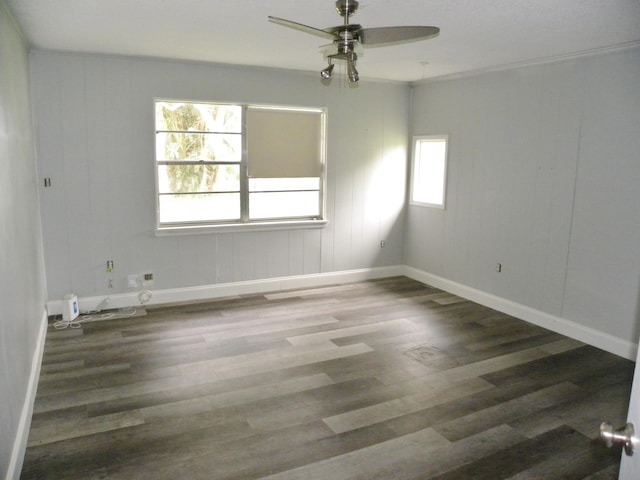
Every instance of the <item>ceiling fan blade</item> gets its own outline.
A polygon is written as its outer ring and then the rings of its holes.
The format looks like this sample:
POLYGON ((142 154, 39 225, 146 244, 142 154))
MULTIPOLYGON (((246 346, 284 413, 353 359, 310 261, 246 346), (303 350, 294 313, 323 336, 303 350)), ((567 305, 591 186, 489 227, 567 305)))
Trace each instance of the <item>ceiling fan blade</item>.
POLYGON ((359 35, 361 43, 368 46, 380 46, 390 44, 409 42, 427 39, 438 35, 440 30, 438 27, 426 26, 398 26, 396 27, 389 27, 367 28, 360 30, 359 35))
POLYGON ((287 27, 291 28, 308 33, 320 36, 333 40, 338 36, 336 34, 327 31, 302 24, 289 20, 277 17, 269 16, 268 18, 271 22, 287 27))

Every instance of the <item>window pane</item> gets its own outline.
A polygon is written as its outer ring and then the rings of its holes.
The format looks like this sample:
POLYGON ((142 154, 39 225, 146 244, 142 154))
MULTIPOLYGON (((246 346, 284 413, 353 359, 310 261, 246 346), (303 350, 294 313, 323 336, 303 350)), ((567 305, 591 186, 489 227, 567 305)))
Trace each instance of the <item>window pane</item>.
POLYGON ((231 132, 240 133, 242 122, 242 107, 237 105, 204 104, 180 102, 156 102, 156 130, 208 132, 231 132))
POLYGON ((241 162, 242 139, 240 134, 194 133, 175 132, 156 132, 156 160, 161 161, 200 161, 241 162))
POLYGON ((208 159, 219 162, 240 162, 242 154, 242 136, 239 134, 210 134, 206 136, 206 151, 209 156, 208 159))
POLYGON ((249 198, 249 214, 251 219, 285 218, 286 217, 315 217, 319 216, 319 192, 315 191, 309 192, 301 191, 303 192, 279 192, 257 193, 250 193, 249 198))
POLYGON ((224 193, 222 194, 205 194, 197 195, 193 194, 179 195, 163 195, 159 196, 160 223, 173 223, 196 222, 231 220, 238 220, 240 217, 240 199, 238 193, 224 193))
POLYGON ((239 165, 217 165, 206 164, 202 165, 158 165, 158 189, 160 194, 171 193, 217 192, 237 192, 240 190, 239 165))
POLYGON ((418 139, 415 144, 412 186, 412 202, 428 204, 440 206, 444 206, 446 163, 447 138, 430 138, 428 139, 418 139))

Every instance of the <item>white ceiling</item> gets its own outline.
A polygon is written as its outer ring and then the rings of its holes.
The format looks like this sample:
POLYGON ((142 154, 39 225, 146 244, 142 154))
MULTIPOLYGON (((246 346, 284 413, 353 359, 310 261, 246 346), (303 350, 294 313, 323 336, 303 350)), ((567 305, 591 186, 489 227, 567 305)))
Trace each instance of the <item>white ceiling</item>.
MULTIPOLYGON (((282 17, 318 28, 341 25, 342 19, 335 10, 333 0, 5 0, 29 42, 34 48, 182 59, 313 71, 318 72, 326 65, 319 47, 328 42, 322 38, 274 24, 267 20, 268 15, 282 17)), ((432 39, 407 44, 365 49, 357 64, 360 77, 410 81, 539 61, 600 50, 640 44, 640 0, 361 0, 359 10, 352 20, 366 28, 401 25, 433 25, 441 28, 440 36, 432 39)))

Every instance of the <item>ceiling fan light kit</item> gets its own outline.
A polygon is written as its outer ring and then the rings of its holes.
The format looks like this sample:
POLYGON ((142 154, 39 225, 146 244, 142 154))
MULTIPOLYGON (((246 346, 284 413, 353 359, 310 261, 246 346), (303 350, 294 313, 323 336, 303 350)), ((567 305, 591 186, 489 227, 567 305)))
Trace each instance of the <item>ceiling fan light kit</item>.
POLYGON ((320 72, 321 76, 321 78, 326 80, 331 78, 333 69, 335 65, 329 59, 329 63, 327 67, 320 72))
POLYGON ((329 65, 319 72, 322 79, 327 80, 331 78, 334 67, 333 60, 341 60, 346 62, 347 70, 347 78, 350 83, 358 83, 359 75, 356 69, 357 51, 362 46, 382 46, 428 39, 437 36, 441 30, 437 27, 429 26, 403 26, 381 27, 366 29, 357 24, 349 24, 349 18, 357 11, 359 4, 357 0, 337 0, 335 4, 337 12, 345 19, 342 25, 324 29, 320 29, 281 18, 269 16, 269 20, 277 24, 333 40, 331 48, 324 51, 329 65))

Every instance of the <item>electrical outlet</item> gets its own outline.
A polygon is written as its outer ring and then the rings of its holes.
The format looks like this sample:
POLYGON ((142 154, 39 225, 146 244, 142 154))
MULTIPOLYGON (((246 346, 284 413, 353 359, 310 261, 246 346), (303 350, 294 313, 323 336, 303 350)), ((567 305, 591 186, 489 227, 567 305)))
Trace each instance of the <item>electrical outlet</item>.
POLYGON ((142 279, 142 285, 145 287, 149 287, 153 285, 154 281, 154 276, 153 272, 147 272, 143 274, 142 279))
POLYGON ((385 240, 381 240, 380 243, 380 248, 384 248, 386 246, 386 242, 385 240))

